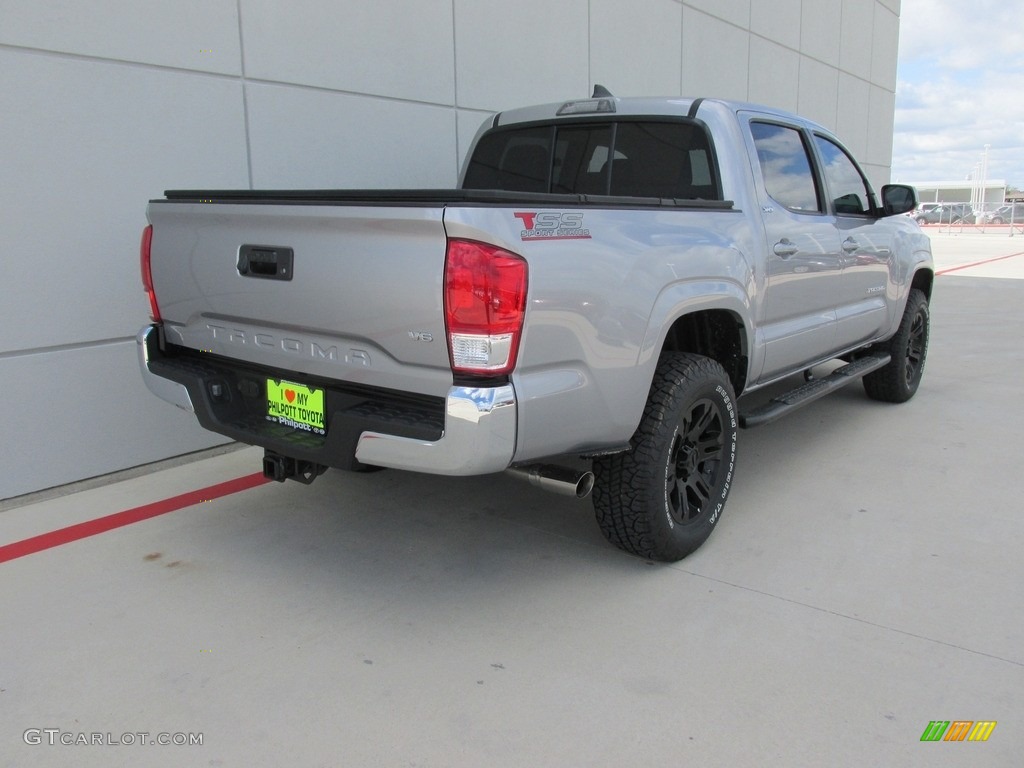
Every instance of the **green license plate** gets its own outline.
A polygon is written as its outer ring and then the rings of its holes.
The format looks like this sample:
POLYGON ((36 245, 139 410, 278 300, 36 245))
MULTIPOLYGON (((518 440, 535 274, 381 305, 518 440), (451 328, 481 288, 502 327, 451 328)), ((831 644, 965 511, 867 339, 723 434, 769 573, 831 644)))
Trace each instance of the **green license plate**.
POLYGON ((283 425, 321 435, 326 434, 324 403, 324 390, 305 386, 297 383, 267 379, 267 419, 283 425))

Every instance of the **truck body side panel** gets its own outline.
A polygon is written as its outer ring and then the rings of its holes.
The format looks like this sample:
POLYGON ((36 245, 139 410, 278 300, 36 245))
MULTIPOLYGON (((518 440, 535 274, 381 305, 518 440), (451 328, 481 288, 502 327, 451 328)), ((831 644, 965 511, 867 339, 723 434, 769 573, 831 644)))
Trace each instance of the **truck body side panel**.
POLYGON ((750 241, 743 211, 654 210, 557 207, 527 209, 454 207, 446 210, 445 223, 449 236, 487 241, 522 255, 529 264, 530 283, 526 322, 517 367, 511 379, 521 404, 515 461, 525 461, 562 452, 590 452, 627 443, 639 423, 664 335, 676 317, 694 310, 729 305, 749 313, 743 302, 752 281, 752 266, 736 244, 750 241), (537 223, 545 213, 548 221, 570 221, 575 226, 543 236, 523 226, 524 217, 537 223))

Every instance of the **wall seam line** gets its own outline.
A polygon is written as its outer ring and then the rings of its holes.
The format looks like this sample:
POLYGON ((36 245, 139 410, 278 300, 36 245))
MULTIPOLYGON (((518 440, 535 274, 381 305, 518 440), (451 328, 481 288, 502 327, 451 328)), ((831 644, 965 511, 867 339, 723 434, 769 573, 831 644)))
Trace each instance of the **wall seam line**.
POLYGON ((236 0, 236 10, 239 40, 240 64, 240 79, 243 113, 243 122, 245 138, 248 186, 250 190, 254 188, 252 153, 252 148, 246 74, 245 67, 244 39, 242 17, 241 0, 236 0))
POLYGON ((103 339, 27 348, 0 352, 0 361, 31 355, 55 353, 88 349, 106 346, 112 346, 125 343, 134 343, 136 340, 134 336, 126 336, 103 339))

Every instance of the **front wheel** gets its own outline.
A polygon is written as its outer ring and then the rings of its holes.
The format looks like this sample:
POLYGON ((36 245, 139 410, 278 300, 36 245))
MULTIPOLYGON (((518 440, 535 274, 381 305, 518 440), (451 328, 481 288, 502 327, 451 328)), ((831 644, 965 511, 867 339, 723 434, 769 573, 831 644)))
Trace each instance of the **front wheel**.
POLYGON ((732 483, 736 457, 738 414, 731 383, 719 363, 703 356, 677 353, 664 355, 660 360, 640 424, 631 441, 631 451, 594 460, 594 505, 598 523, 607 540, 625 551, 652 560, 674 562, 696 550, 710 535, 721 516, 732 483))
POLYGON ((911 289, 901 322, 896 334, 888 344, 892 358, 889 364, 865 376, 863 382, 867 395, 873 399, 886 402, 899 403, 905 402, 914 396, 922 379, 930 335, 930 316, 927 296, 920 289, 911 289))

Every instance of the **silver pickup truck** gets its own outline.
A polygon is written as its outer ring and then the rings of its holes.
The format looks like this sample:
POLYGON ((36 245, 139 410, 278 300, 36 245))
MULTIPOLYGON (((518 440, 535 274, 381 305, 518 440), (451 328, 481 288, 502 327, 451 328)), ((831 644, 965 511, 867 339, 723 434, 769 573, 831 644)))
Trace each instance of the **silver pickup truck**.
POLYGON ((140 261, 153 322, 138 333, 142 377, 154 394, 195 414, 202 427, 265 450, 266 476, 310 482, 328 467, 359 470, 386 467, 451 476, 510 471, 547 489, 593 497, 598 522, 607 539, 626 551, 655 560, 676 561, 702 545, 719 520, 735 476, 738 429, 767 422, 858 378, 871 398, 899 403, 913 396, 921 380, 929 337, 929 306, 934 274, 929 241, 908 216, 918 200, 911 186, 885 185, 879 199, 844 145, 822 127, 793 115, 758 106, 710 99, 621 99, 597 88, 593 98, 503 112, 486 121, 475 139, 456 190, 171 191, 150 202, 140 261), (737 399, 832 359, 834 371, 770 398, 737 399))

